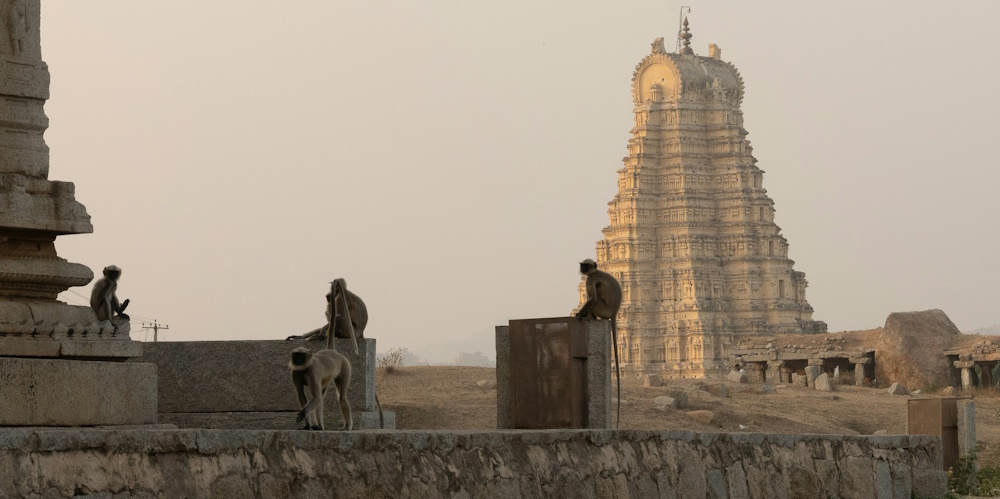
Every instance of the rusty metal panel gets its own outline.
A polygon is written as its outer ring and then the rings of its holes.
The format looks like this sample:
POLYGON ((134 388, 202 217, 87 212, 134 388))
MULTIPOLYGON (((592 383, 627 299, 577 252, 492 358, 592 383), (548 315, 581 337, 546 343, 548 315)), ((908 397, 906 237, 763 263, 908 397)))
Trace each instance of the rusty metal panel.
POLYGON ((509 322, 510 353, 510 374, 512 427, 518 429, 585 428, 587 423, 587 392, 586 357, 588 332, 581 322, 570 318, 514 320, 509 322))
POLYGON ((945 472, 957 463, 959 455, 957 423, 957 401, 965 397, 935 397, 931 398, 908 399, 907 404, 907 434, 921 434, 937 436, 942 439, 943 455, 943 465, 945 472))

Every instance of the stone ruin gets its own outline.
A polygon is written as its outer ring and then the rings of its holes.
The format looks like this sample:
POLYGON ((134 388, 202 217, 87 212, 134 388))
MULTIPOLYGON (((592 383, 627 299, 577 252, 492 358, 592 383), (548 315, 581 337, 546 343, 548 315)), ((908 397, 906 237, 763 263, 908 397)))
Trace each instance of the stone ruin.
POLYGON ((57 255, 55 243, 56 236, 94 232, 88 213, 76 199, 73 183, 49 180, 49 154, 43 135, 49 124, 43 108, 49 96, 49 71, 42 59, 39 34, 40 0, 8 1, 0 13, 0 173, 0 363, 0 425, 91 425, 155 423, 155 366, 120 362, 141 355, 141 344, 130 340, 128 320, 99 321, 91 307, 69 305, 57 300, 59 292, 89 283, 95 275, 87 266, 66 261, 57 255))

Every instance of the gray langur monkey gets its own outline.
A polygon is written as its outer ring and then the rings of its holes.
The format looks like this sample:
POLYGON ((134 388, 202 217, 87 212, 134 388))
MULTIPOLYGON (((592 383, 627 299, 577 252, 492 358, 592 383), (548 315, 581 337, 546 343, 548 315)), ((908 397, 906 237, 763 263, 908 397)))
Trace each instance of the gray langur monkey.
MULTIPOLYGON (((331 382, 338 393, 338 398, 344 422, 343 430, 351 430, 353 426, 350 406, 347 395, 347 391, 351 376, 351 366, 347 358, 336 350, 334 335, 327 335, 326 349, 313 353, 306 347, 299 347, 292 350, 289 367, 292 372, 292 379, 302 409, 297 414, 296 422, 306 421, 305 429, 324 430, 323 416, 325 395, 331 382), (309 397, 307 401, 305 387, 309 387, 309 397)), ((335 315, 330 320, 330 330, 350 321, 342 315, 335 315)))
MULTIPOLYGON (((356 346, 358 339, 363 339, 365 330, 368 320, 368 312, 365 304, 361 298, 347 289, 346 280, 341 277, 332 281, 331 292, 326 295, 328 305, 326 314, 328 321, 338 313, 345 315, 349 318, 349 327, 339 327, 334 329, 335 337, 342 338, 352 338, 356 346)), ((329 323, 302 335, 290 335, 285 340, 297 340, 301 339, 316 340, 322 340, 327 336, 330 329, 329 323)))
POLYGON ((122 272, 120 268, 114 265, 110 265, 103 269, 103 277, 96 282, 92 290, 90 301, 90 305, 96 313, 98 320, 111 320, 115 313, 127 321, 130 317, 123 313, 131 300, 127 299, 120 303, 116 295, 117 286, 117 282, 120 277, 122 272))
POLYGON ((621 389, 620 384, 620 368, 617 341, 616 316, 621 307, 623 294, 619 282, 609 273, 599 270, 595 261, 590 258, 580 262, 580 273, 586 276, 586 286, 587 299, 575 317, 585 320, 611 319, 613 347, 616 371, 618 399, 616 429, 620 424, 621 389))

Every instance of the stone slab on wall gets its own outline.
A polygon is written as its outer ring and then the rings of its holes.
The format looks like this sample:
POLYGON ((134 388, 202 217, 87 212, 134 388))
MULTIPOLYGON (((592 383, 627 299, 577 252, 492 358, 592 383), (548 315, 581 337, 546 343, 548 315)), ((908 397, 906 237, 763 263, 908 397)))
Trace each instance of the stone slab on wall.
POLYGON ((153 424, 157 422, 157 369, 153 364, 22 358, 0 358, 0 426, 81 426, 153 424))
MULTIPOLYGON (((143 355, 134 361, 156 364, 159 369, 159 412, 164 413, 233 412, 269 412, 298 411, 300 407, 288 367, 291 350, 301 346, 308 346, 313 352, 325 348, 325 341, 303 341, 267 340, 254 341, 157 342, 144 344, 143 355)), ((358 342, 359 355, 354 356, 352 343, 347 339, 337 339, 337 350, 348 358, 352 367, 352 376, 348 396, 353 412, 375 411, 375 363, 376 339, 368 338, 358 342)), ((326 409, 337 408, 337 398, 334 390, 329 390, 326 397, 326 409)))
MULTIPOLYGON (((612 378, 611 369, 614 353, 611 346, 611 332, 610 321, 581 321, 586 323, 589 333, 587 368, 587 385, 589 393, 588 418, 588 427, 592 429, 604 429, 612 427, 612 378)), ((497 410, 497 429, 511 429, 513 425, 511 410, 511 384, 510 379, 511 367, 509 326, 495 326, 496 354, 497 410)), ((565 321, 580 321, 566 316, 565 321)))
POLYGON ((380 432, 236 431, 223 430, 127 431, 76 430, 72 431, 0 430, 0 497, 68 497, 76 495, 126 497, 411 497, 430 498, 455 497, 702 498, 706 497, 757 498, 790 497, 940 497, 946 493, 946 474, 940 469, 941 447, 937 437, 903 435, 877 436, 784 435, 590 430, 458 432, 380 432))
MULTIPOLYGON (((174 428, 250 430, 300 430, 305 424, 295 422, 297 412, 227 412, 223 413, 159 413, 159 423, 175 425, 174 428)), ((353 430, 380 430, 380 420, 378 411, 352 411, 353 430)), ((326 405, 324 421, 327 430, 339 430, 342 424, 339 408, 335 405, 326 405)), ((391 411, 384 411, 384 419, 385 429, 395 429, 395 413, 391 411)))

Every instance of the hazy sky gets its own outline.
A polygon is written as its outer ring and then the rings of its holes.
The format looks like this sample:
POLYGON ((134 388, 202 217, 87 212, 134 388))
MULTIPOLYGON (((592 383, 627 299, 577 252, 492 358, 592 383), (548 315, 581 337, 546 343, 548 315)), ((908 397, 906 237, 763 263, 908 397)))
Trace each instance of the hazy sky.
MULTIPOLYGON (((152 2, 44 0, 41 45, 52 76, 47 142, 51 149, 50 179, 76 182, 76 196, 93 216, 94 234, 59 237, 59 255, 96 271, 112 263, 124 268, 118 295, 132 299, 133 338, 142 340, 141 321, 155 319, 170 325, 167 340, 275 339, 321 326, 328 281, 341 275, 366 302, 371 316, 366 335, 377 339, 380 352, 401 345, 434 362, 454 359, 459 351, 493 353, 494 326, 510 319, 566 315, 577 303, 578 261, 595 255, 632 123, 630 77, 656 36, 673 46, 680 3, 659 1, 263 1, 233 0, 152 2)), ((997 119, 1000 109, 1000 2, 787 2, 696 2, 690 20, 696 54, 716 42, 745 79, 744 122, 796 266, 809 280, 808 300, 832 331, 880 326, 890 312, 942 308, 963 331, 1000 322, 997 119)), ((84 303, 90 287, 61 295, 66 301, 84 303)))

